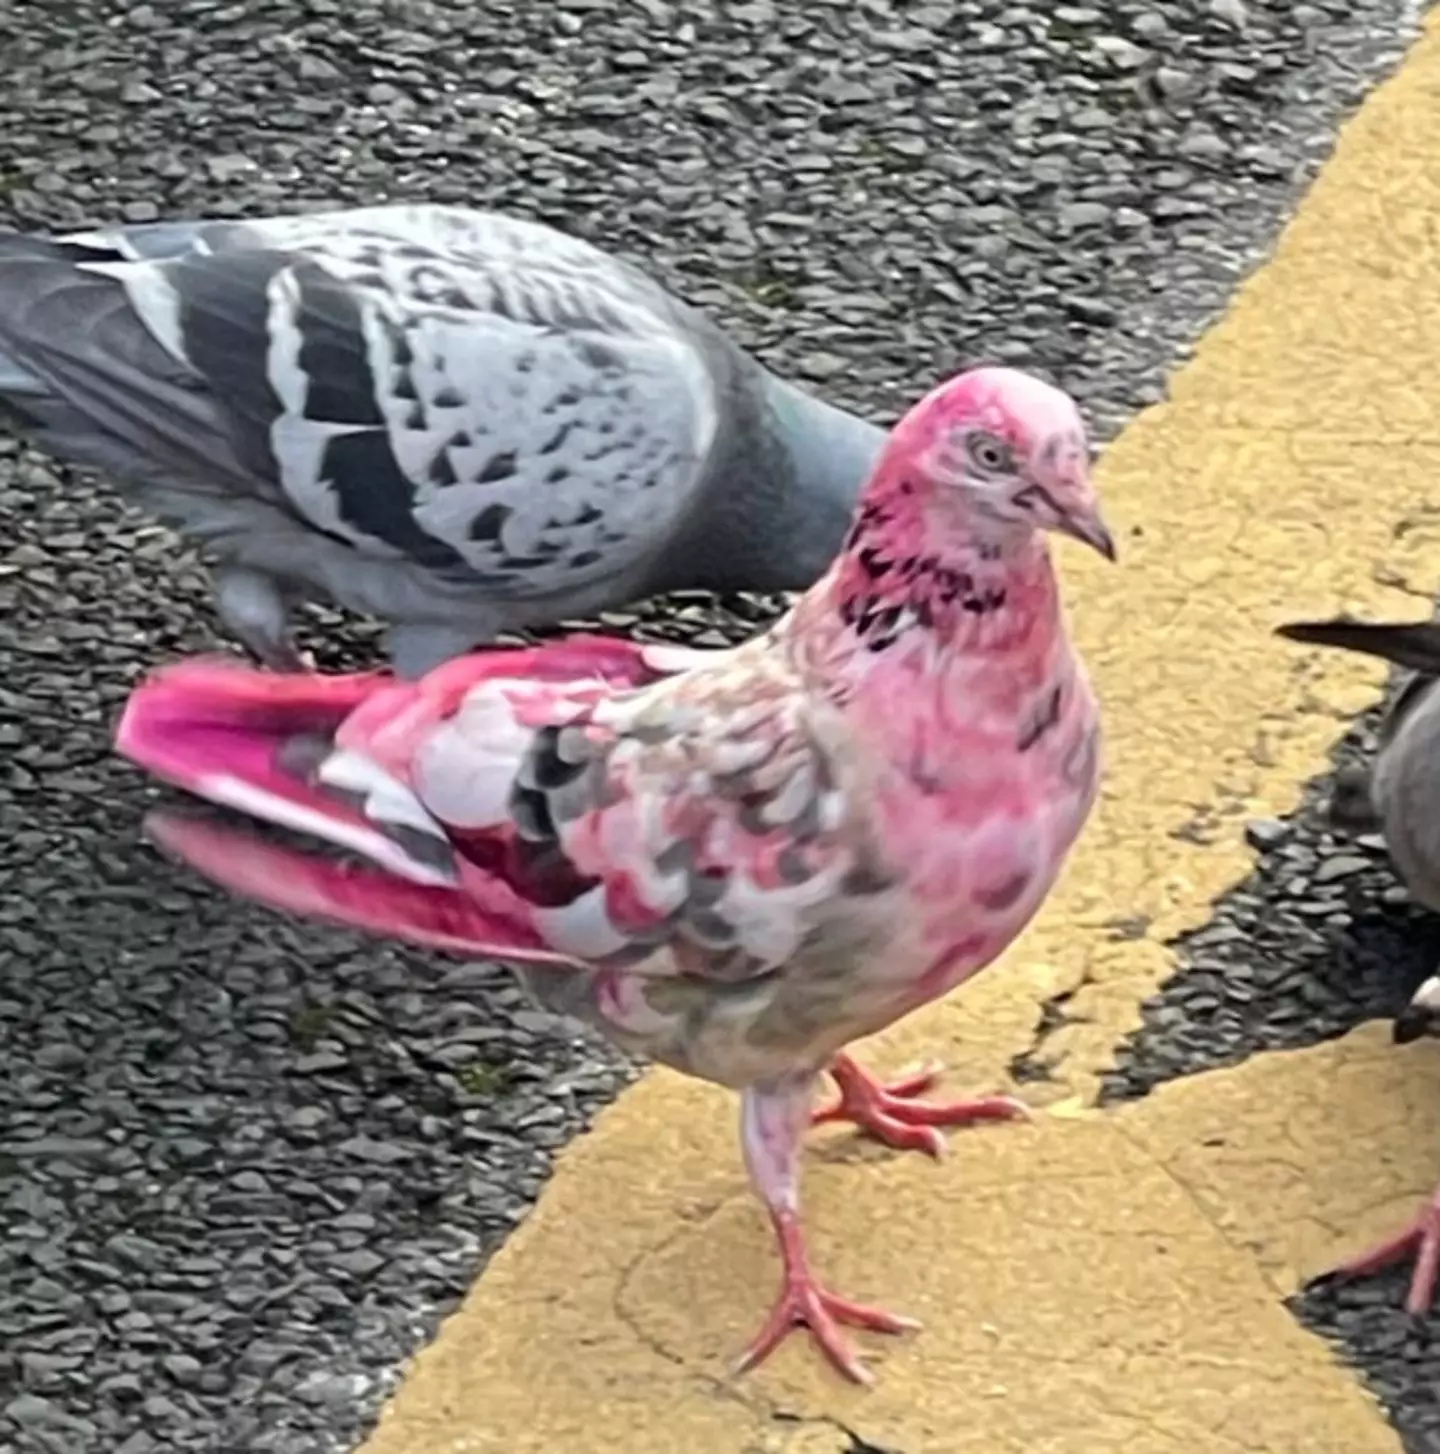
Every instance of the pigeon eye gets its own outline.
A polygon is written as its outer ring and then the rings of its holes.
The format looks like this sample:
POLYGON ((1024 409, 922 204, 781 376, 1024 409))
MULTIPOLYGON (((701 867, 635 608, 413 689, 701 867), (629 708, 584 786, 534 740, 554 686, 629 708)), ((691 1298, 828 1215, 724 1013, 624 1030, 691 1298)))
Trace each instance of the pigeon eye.
POLYGON ((968 442, 968 450, 972 460, 980 469, 990 473, 1009 472, 1013 467, 1013 457, 1010 448, 1004 441, 987 434, 976 434, 968 442))

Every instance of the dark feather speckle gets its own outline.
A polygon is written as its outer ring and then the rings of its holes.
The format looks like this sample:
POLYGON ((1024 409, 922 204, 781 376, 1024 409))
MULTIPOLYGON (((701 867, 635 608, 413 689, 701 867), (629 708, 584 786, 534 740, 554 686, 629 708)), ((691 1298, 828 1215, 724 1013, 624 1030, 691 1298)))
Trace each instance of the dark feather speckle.
POLYGON ((485 541, 498 542, 501 530, 511 514, 509 507, 498 504, 492 504, 477 514, 471 522, 468 531, 469 539, 476 542, 485 541))
POLYGON ((1022 730, 1016 745, 1019 752, 1026 752, 1036 745, 1043 737, 1057 725, 1060 719, 1063 694, 1060 686, 1056 685, 1051 690, 1030 721, 1022 730))
POLYGON ((516 473, 517 461, 516 453, 512 450, 499 453, 491 456, 477 476, 477 483, 482 484, 494 483, 511 478, 516 473))
POLYGON ((512 791, 508 806, 520 837, 532 842, 541 843, 556 839, 556 828, 545 795, 541 791, 523 788, 517 785, 512 791))
POLYGON ((567 760, 560 751, 562 729, 554 725, 538 729, 526 760, 527 776, 536 789, 547 791, 563 787, 573 781, 587 770, 588 762, 567 760))

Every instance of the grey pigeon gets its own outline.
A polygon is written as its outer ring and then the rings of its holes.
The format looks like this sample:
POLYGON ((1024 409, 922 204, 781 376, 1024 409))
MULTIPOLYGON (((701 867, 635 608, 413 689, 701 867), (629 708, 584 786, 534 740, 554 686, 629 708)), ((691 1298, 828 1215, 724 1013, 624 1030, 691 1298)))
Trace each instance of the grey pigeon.
POLYGON ((776 378, 698 312, 626 262, 540 224, 460 207, 396 205, 239 221, 166 222, 48 238, 0 231, 0 414, 56 456, 98 468, 126 485, 132 499, 209 550, 224 624, 266 665, 292 671, 303 664, 289 636, 290 605, 319 596, 387 621, 392 663, 410 677, 507 629, 548 624, 675 588, 799 590, 813 583, 838 551, 860 488, 884 443, 884 430, 776 378))
MULTIPOLYGON (((1440 689, 1440 622, 1363 623, 1341 618, 1324 622, 1291 623, 1277 629, 1279 635, 1296 642, 1342 648, 1385 659, 1409 672, 1385 714, 1373 768, 1349 771, 1340 778, 1332 805, 1332 819, 1350 828, 1379 827, 1395 867, 1416 901, 1440 913, 1440 689)), ((1430 1310, 1440 1261, 1440 1190, 1439 1186, 1414 1221, 1395 1236, 1334 1270, 1348 1276, 1367 1274, 1411 1256, 1416 1266, 1405 1306, 1415 1316, 1430 1310)), ((1393 1039, 1401 1044, 1440 1031, 1440 972, 1424 980, 1392 1025, 1393 1039)))

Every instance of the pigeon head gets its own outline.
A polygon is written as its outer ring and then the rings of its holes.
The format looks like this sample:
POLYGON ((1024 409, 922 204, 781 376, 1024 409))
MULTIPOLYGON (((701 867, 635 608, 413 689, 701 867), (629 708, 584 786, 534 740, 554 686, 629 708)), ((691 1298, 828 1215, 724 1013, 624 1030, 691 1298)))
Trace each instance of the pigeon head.
POLYGON ((1090 478, 1086 431, 1075 402, 1059 389, 1013 368, 981 367, 958 374, 932 390, 895 424, 861 497, 841 554, 800 617, 833 610, 844 637, 857 636, 873 653, 916 630, 967 650, 1003 651, 1054 629, 1059 587, 1043 532, 1062 532, 1079 540, 1113 561, 1116 553, 1090 478))
POLYGON ((1114 561, 1114 540, 1101 515, 1090 477, 1087 433, 1076 404, 1066 393, 1027 373, 1003 367, 981 367, 964 372, 931 392, 896 428, 917 472, 931 488, 933 502, 943 513, 959 515, 973 532, 1005 534, 1037 529, 1066 533, 1114 561))

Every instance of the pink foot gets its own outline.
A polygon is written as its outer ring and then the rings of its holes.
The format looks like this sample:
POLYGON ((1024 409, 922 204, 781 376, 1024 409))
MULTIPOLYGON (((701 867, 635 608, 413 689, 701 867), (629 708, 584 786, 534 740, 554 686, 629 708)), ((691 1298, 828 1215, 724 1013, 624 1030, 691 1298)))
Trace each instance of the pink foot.
POLYGON ((965 1125, 980 1121, 1030 1118, 1030 1112, 1023 1102, 1008 1096, 995 1096, 933 1104, 914 1099, 933 1086, 941 1069, 934 1064, 886 1086, 865 1071, 848 1055, 840 1054, 829 1067, 840 1091, 839 1101, 812 1114, 812 1125, 847 1120, 896 1149, 920 1150, 937 1157, 944 1151, 944 1140, 936 1127, 965 1125))
POLYGON ((1440 1262, 1440 1187, 1416 1218, 1398 1234, 1332 1269, 1330 1276, 1347 1278, 1367 1276, 1410 1258, 1414 1258, 1414 1268, 1405 1305, 1408 1314, 1419 1317, 1431 1311, 1440 1262))
POLYGON ((844 1376, 863 1385, 873 1383, 873 1376, 840 1331, 841 1324, 891 1334, 919 1329, 918 1321, 848 1300, 821 1288, 808 1269, 803 1237, 794 1213, 778 1212, 773 1218, 784 1264, 783 1288, 764 1326, 735 1365, 736 1373, 745 1373, 766 1359, 795 1327, 804 1325, 829 1361, 844 1376))

